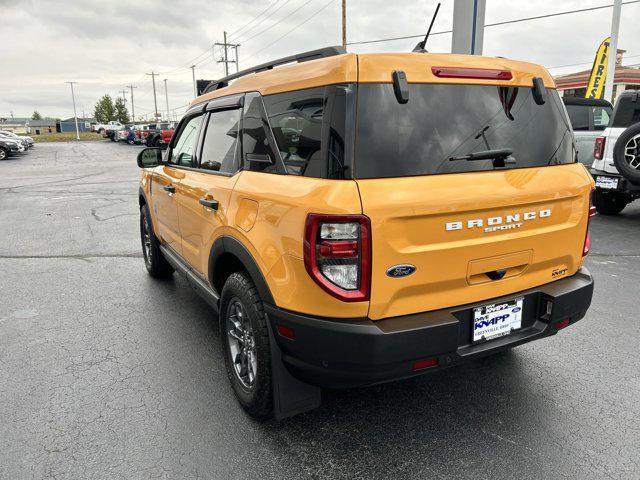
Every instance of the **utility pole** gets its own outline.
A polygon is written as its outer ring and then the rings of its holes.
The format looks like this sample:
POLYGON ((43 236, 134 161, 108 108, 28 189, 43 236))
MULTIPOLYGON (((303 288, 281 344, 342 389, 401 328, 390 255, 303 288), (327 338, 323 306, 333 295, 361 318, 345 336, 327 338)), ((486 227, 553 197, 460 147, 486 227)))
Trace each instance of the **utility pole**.
POLYGON ((74 89, 73 85, 78 82, 70 81, 68 81, 64 83, 66 83, 70 84, 71 88, 72 97, 74 113, 74 117, 76 130, 76 140, 80 140, 79 134, 78 119, 77 120, 76 105, 75 100, 74 89))
POLYGON ((131 96, 131 102, 132 116, 132 120, 135 125, 136 120, 135 120, 134 101, 133 93, 133 89, 136 88, 133 84, 130 85, 126 87, 132 91, 130 92, 131 96))
POLYGON ((604 98, 613 104, 614 100, 613 90, 614 86, 615 72, 617 61, 617 49, 621 12, 622 0, 615 0, 614 3, 612 18, 611 35, 607 68, 607 73, 605 83, 605 89, 604 98))
POLYGON ((156 76, 160 75, 159 74, 152 71, 151 73, 147 73, 144 75, 149 75, 152 77, 153 91, 154 99, 155 117, 156 122, 158 118, 157 95, 156 97, 155 75, 156 76))
POLYGON ((122 93, 122 97, 125 104, 126 104, 126 90, 124 89, 121 91, 119 91, 117 92, 122 93))
POLYGON ((195 75, 195 65, 193 65, 190 67, 192 70, 193 85, 194 93, 194 97, 195 99, 198 95, 197 94, 197 89, 195 75))
POLYGON ((166 77, 163 81, 164 81, 165 93, 166 104, 167 116, 167 121, 170 121, 169 101, 168 98, 167 81, 166 77))
POLYGON ((486 0, 454 0, 452 42, 452 53, 478 55, 482 55, 483 49, 483 42, 485 23, 486 0))
POLYGON ((224 43, 215 42, 214 46, 219 46, 223 47, 223 57, 216 63, 224 63, 225 72, 225 76, 229 76, 229 66, 228 68, 229 63, 236 63, 236 72, 237 70, 237 48, 241 44, 231 44, 227 43, 227 33, 225 30, 223 33, 224 43), (228 60, 228 48, 236 48, 236 56, 235 60, 228 60))
POLYGON ((342 0, 342 45, 346 50, 347 44, 347 40, 346 19, 346 0, 342 0))
POLYGON ((239 64, 238 53, 238 49, 239 45, 234 45, 235 60, 236 72, 236 74, 239 70, 239 64))

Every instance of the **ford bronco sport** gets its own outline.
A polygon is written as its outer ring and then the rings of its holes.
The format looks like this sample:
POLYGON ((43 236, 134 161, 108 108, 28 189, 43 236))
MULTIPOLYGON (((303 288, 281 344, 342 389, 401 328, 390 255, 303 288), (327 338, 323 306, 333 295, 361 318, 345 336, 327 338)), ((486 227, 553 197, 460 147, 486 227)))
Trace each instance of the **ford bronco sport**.
POLYGON ((594 281, 582 264, 589 247, 590 194, 594 183, 586 168, 578 162, 568 117, 548 71, 537 65, 499 58, 416 53, 398 54, 348 54, 336 46, 274 61, 211 83, 204 94, 193 101, 166 150, 146 148, 137 156, 142 172, 139 194, 141 235, 145 266, 154 277, 167 277, 177 270, 219 313, 220 333, 230 382, 241 405, 253 417, 282 417, 317 407, 321 388, 364 386, 424 374, 554 334, 583 318, 590 304, 594 281))

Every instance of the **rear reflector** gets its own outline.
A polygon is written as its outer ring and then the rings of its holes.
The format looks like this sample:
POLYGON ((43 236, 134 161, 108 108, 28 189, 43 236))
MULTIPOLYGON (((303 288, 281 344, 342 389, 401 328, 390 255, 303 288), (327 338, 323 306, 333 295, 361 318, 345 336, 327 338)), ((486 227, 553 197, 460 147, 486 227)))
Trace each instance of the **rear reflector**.
POLYGON ((295 340, 295 333, 293 329, 289 327, 285 326, 281 324, 276 324, 276 328, 279 334, 280 335, 286 338, 293 340, 295 340))
POLYGON ((559 330, 564 328, 568 326, 570 322, 570 319, 568 318, 563 320, 562 320, 556 324, 556 329, 559 330))
POLYGON ((511 80, 513 77, 511 71, 506 70, 471 68, 453 67, 432 67, 432 72, 436 77, 443 78, 457 78, 478 79, 501 80, 511 80))
POLYGON ((438 358, 434 357, 435 358, 431 358, 419 360, 413 363, 412 370, 416 371, 431 367, 438 365, 438 358))

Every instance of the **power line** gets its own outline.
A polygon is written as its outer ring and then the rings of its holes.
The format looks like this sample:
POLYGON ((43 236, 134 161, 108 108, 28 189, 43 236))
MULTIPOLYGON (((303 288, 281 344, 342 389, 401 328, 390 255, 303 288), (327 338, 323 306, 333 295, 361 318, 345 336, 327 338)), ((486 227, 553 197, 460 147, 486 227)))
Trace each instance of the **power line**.
POLYGON ((248 57, 247 59, 254 57, 263 51, 267 49, 279 41, 283 38, 311 20, 317 15, 327 8, 337 0, 331 0, 318 10, 313 13, 313 14, 293 28, 288 31, 284 34, 262 48, 248 57))
MULTIPOLYGON (((268 5, 269 6, 265 9, 263 11, 253 18, 247 23, 238 29, 234 31, 229 34, 229 38, 235 35, 241 31, 246 27, 252 23, 261 16, 282 0, 276 0, 276 1, 268 5)), ((289 0, 286 2, 288 3, 289 0)))
POLYGON ((258 33, 251 36, 250 38, 242 39, 243 43, 248 42, 257 37, 263 34, 267 31, 281 23, 285 20, 293 15, 313 1, 314 0, 307 0, 306 2, 276 22, 275 22, 269 26, 258 33))
MULTIPOLYGON (((241 34, 239 36, 241 37, 247 35, 248 33, 256 28, 274 15, 290 2, 292 0, 287 0, 268 15, 251 27, 241 34)), ((262 33, 277 24, 275 23, 265 29, 262 33)), ((233 38, 237 41, 240 40, 245 41, 241 38, 233 38)), ((253 36, 261 35, 257 34, 253 36)))
MULTIPOLYGON (((553 17, 604 9, 613 7, 613 3, 609 5, 606 5, 573 10, 523 18, 485 24, 485 28, 510 24, 553 17)), ((422 34, 398 37, 386 38, 373 40, 361 41, 347 43, 347 45, 357 45, 377 43, 399 40, 421 38, 425 37, 423 32, 422 34)), ((432 32, 430 36, 452 33, 452 30, 445 30, 447 31, 432 32)), ((639 3, 640 0, 632 0, 621 3, 624 5, 639 3)))

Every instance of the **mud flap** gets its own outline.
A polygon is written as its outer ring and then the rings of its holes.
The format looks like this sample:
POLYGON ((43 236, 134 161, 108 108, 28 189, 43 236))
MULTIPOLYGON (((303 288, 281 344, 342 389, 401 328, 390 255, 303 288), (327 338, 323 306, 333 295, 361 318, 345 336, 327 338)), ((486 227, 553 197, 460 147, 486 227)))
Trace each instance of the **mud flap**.
POLYGON ((267 323, 269 333, 271 352, 272 376, 273 390, 274 418, 278 420, 293 416, 318 408, 321 403, 321 388, 302 382, 291 375, 282 361, 282 353, 275 339, 270 320, 267 323))

